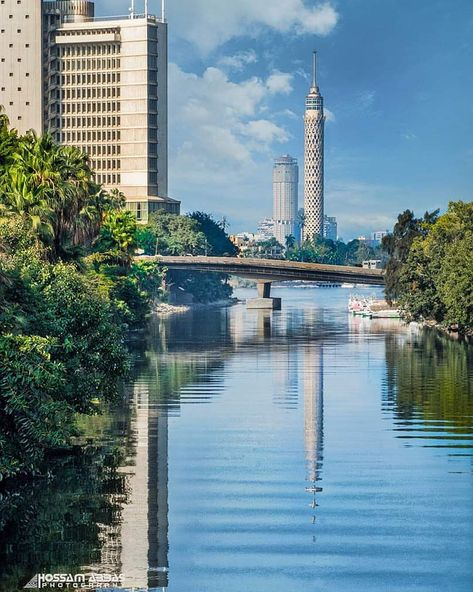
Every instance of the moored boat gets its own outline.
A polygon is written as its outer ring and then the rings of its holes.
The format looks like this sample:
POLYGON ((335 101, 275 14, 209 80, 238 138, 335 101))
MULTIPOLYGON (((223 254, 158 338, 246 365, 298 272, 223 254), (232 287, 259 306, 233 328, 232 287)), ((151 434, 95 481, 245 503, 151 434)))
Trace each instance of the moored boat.
POLYGON ((401 316, 399 309, 393 307, 384 300, 378 300, 365 298, 354 295, 351 295, 349 299, 348 309, 352 314, 372 318, 400 318, 401 316))

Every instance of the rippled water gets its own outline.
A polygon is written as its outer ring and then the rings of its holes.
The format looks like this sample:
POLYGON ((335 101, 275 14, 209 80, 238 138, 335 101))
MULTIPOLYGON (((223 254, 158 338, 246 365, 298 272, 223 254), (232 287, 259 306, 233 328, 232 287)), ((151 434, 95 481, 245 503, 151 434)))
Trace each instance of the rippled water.
POLYGON ((154 321, 142 349, 137 350, 136 378, 126 388, 123 405, 101 417, 83 422, 90 441, 88 453, 54 460, 51 478, 5 496, 10 516, 0 556, 4 570, 2 590, 13 590, 38 571, 101 571, 124 574, 126 587, 184 591, 334 591, 455 592, 473 589, 473 506, 472 502, 473 348, 441 338, 433 332, 410 330, 394 320, 378 321, 351 317, 346 313, 347 289, 279 289, 283 302, 282 312, 247 311, 243 304, 227 309, 208 309, 154 321))

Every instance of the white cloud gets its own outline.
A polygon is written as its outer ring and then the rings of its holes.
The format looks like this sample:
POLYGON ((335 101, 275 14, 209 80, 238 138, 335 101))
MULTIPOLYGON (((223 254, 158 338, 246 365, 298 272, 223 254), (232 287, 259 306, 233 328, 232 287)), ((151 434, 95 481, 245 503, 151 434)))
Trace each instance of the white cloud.
POLYGON ((298 27, 302 33, 311 33, 324 36, 330 33, 336 25, 338 21, 338 14, 330 3, 326 2, 304 12, 304 17, 301 21, 298 27))
POLYGON ((274 96, 288 92, 290 76, 283 73, 272 74, 266 79, 251 77, 236 84, 221 68, 208 67, 201 76, 183 71, 178 65, 171 63, 169 67, 170 99, 170 194, 183 200, 185 209, 199 207, 214 210, 220 206, 231 215, 232 206, 236 206, 234 215, 238 221, 243 215, 244 207, 251 208, 256 194, 261 196, 261 188, 267 187, 269 196, 271 189, 271 157, 278 145, 288 140, 288 131, 268 117, 270 102, 274 96))
POLYGON ((292 120, 297 120, 301 118, 302 116, 301 114, 297 114, 293 111, 287 108, 283 110, 276 113, 275 112, 275 116, 279 116, 288 118, 292 120))
POLYGON ((334 113, 330 110, 328 108, 324 107, 324 114, 326 118, 326 121, 330 122, 334 122, 336 119, 334 113))
POLYGON ((264 120, 254 120, 247 123, 241 124, 240 129, 242 134, 262 144, 263 149, 274 142, 286 142, 289 138, 288 132, 271 121, 262 119, 264 120))
MULTIPOLYGON (((205 55, 229 40, 242 35, 255 35, 259 30, 267 28, 284 33, 292 33, 300 35, 311 34, 326 36, 333 30, 340 17, 330 1, 315 2, 307 0, 235 0, 222 2, 222 0, 167 0, 167 19, 173 28, 173 34, 194 44, 205 55)), ((97 5, 97 12, 101 14, 127 14, 131 0, 102 0, 97 5)), ((160 13, 160 3, 156 0, 150 4, 152 12, 160 13)), ((138 10, 142 10, 143 0, 138 3, 138 10)))
POLYGON ((243 70, 246 65, 258 62, 257 55, 255 51, 251 49, 247 51, 241 51, 231 56, 224 56, 218 60, 218 65, 225 68, 226 67, 234 70, 239 71, 243 70))
POLYGON ((289 94, 293 91, 292 84, 292 75, 287 73, 283 73, 278 71, 274 71, 269 77, 266 82, 267 87, 270 92, 274 94, 280 93, 283 94, 289 94))
POLYGON ((241 0, 222 3, 222 0, 181 0, 177 2, 169 3, 168 16, 176 34, 196 45, 203 54, 208 53, 229 40, 242 35, 253 35, 261 28, 268 27, 279 32, 292 32, 296 34, 313 34, 323 36, 328 35, 338 23, 338 13, 328 1, 314 6, 307 6, 305 0, 241 0))

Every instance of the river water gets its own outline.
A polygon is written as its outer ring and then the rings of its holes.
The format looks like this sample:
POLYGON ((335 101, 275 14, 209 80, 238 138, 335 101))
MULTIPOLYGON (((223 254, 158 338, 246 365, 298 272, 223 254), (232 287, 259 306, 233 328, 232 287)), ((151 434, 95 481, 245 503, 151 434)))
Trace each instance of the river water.
MULTIPOLYGON (((447 592, 473 590, 473 437, 473 348, 441 337, 434 332, 411 329, 394 320, 376 321, 347 315, 348 290, 340 288, 287 288, 273 291, 284 299, 282 312, 247 311, 243 303, 226 309, 209 308, 150 322, 148 335, 137 345, 135 376, 125 388, 123 402, 100 417, 82 421, 88 444, 85 453, 51 459, 51 476, 7 493, 2 502, 7 517, 2 535, 0 590, 16 590, 38 571, 122 573, 126 588, 168 590, 172 592, 202 591, 447 592)), ((240 290, 238 297, 254 296, 251 291, 240 290)))

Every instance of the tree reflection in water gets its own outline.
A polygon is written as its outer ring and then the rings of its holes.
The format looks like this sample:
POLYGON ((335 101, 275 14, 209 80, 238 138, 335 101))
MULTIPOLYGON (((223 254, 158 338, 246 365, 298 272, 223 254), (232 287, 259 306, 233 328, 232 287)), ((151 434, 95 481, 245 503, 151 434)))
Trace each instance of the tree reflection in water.
POLYGON ((473 348, 466 344, 448 339, 433 331, 423 330, 408 337, 392 334, 386 334, 386 362, 387 368, 384 403, 384 409, 393 413, 398 421, 398 429, 404 434, 399 437, 423 438, 421 432, 430 432, 429 439, 433 438, 431 432, 437 432, 439 439, 449 440, 449 447, 461 447, 461 439, 470 435, 473 424, 473 348), (418 432, 410 436, 409 432, 418 432))
POLYGON ((127 497, 125 477, 116 470, 124 459, 124 448, 103 446, 90 446, 75 453, 51 459, 50 470, 47 476, 4 487, 0 495, 0 587, 3 592, 17 591, 37 573, 52 572, 80 573, 85 565, 101 564, 105 572, 116 573, 117 569, 111 556, 104 562, 106 550, 114 544, 118 535, 122 507, 127 497))

